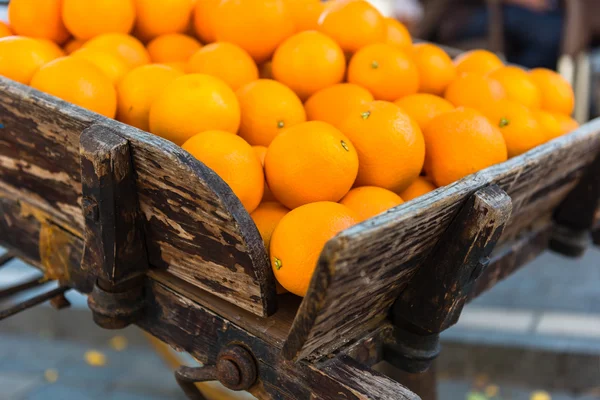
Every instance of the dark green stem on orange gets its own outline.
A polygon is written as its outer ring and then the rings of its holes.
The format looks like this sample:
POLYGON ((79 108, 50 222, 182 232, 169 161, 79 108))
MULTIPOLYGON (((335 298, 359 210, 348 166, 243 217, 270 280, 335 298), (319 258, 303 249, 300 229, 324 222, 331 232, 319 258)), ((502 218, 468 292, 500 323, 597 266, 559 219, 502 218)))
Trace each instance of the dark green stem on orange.
POLYGON ((366 111, 361 114, 362 119, 366 120, 367 119, 368 119, 371 113, 370 111, 366 111))
POLYGON ((373 62, 372 60, 371 67, 373 69, 377 69, 379 67, 379 63, 378 62, 374 60, 373 62))
POLYGON ((279 120, 281 121, 278 121, 277 125, 278 129, 279 127, 280 129, 285 127, 285 124, 283 120, 279 120))
POLYGON ((349 152, 349 148, 347 144, 344 140, 341 140, 341 146, 348 152, 349 152))
POLYGON ((502 128, 507 126, 511 123, 510 122, 507 118, 501 118, 499 123, 499 127, 502 128))
POLYGON ((276 257, 274 257, 274 265, 277 270, 280 270, 282 268, 282 264, 281 260, 276 257))

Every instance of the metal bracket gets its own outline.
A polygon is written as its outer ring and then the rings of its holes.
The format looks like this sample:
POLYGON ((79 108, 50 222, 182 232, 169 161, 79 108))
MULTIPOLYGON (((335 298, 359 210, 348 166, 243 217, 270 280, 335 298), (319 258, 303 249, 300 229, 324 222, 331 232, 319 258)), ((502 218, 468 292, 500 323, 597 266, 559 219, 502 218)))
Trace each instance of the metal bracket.
POLYGON ((143 219, 139 210, 131 150, 128 141, 106 127, 94 125, 83 132, 80 138, 81 172, 83 201, 82 206, 85 219, 84 246, 82 261, 83 267, 97 278, 93 289, 88 299, 88 304, 93 313, 94 321, 100 326, 107 329, 121 329, 134 322, 141 315, 144 305, 144 280, 148 265, 143 226, 143 219))
POLYGON ((243 347, 238 345, 227 345, 219 354, 215 365, 199 367, 195 368, 183 366, 176 370, 175 375, 175 379, 186 395, 191 400, 204 400, 204 397, 194 383, 212 381, 218 381, 229 389, 237 391, 249 389, 255 382, 257 378, 257 369, 255 360, 251 353, 243 347))
POLYGON ((475 282, 489 264, 490 256, 508 221, 512 210, 511 198, 497 186, 493 185, 479 190, 469 197, 431 253, 429 257, 417 271, 392 307, 392 321, 396 328, 396 343, 386 345, 384 349, 384 359, 401 369, 413 373, 426 371, 439 353, 439 333, 456 323, 475 282))

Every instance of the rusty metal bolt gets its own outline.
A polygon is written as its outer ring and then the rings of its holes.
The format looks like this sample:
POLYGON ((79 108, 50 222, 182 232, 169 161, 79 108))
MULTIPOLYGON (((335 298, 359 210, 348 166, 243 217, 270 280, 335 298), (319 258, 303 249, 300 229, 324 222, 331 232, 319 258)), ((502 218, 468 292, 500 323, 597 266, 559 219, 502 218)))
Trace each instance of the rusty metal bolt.
POLYGON ((257 372, 255 360, 248 350, 238 345, 231 345, 224 348, 219 354, 217 362, 217 378, 224 386, 232 390, 245 390, 251 387, 257 379, 257 372))

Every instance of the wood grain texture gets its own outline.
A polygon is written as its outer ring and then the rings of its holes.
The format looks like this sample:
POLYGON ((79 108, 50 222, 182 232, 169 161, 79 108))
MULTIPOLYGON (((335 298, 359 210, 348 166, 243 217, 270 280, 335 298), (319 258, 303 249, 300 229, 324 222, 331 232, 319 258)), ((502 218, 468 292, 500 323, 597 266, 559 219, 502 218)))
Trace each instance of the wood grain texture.
POLYGON ((512 208, 511 200, 506 193, 494 185, 479 190, 469 197, 460 211, 443 234, 428 258, 416 272, 393 306, 393 321, 398 326, 407 326, 408 330, 421 335, 428 335, 441 332, 457 322, 465 302, 475 281, 489 262, 489 258, 510 216, 512 208))
POLYGON ((97 278, 111 285, 145 274, 148 269, 147 251, 145 245, 144 228, 138 201, 129 143, 126 139, 101 126, 95 125, 85 130, 80 139, 82 193, 83 195, 82 206, 85 219, 84 244, 82 263, 87 264, 97 278))
POLYGON ((377 327, 387 316, 388 310, 415 272, 420 267, 469 195, 488 184, 496 184, 511 197, 513 205, 512 215, 499 242, 501 244, 514 240, 540 217, 555 209, 578 181, 600 149, 600 119, 584 125, 570 134, 556 139, 515 158, 472 175, 452 184, 405 203, 374 218, 342 232, 328 243, 322 253, 307 293, 282 351, 287 358, 297 360, 301 359, 316 360, 321 358, 377 327))
POLYGON ((81 209, 81 185, 79 161, 79 138, 83 130, 95 124, 101 124, 130 142, 141 210, 147 222, 146 236, 149 260, 153 267, 165 269, 183 279, 258 315, 272 314, 276 308, 274 279, 260 235, 248 214, 229 188, 216 174, 173 143, 93 113, 9 80, 0 77, 0 114, 5 127, 0 138, 0 189, 25 199, 51 216, 55 222, 82 237, 84 221, 81 209))

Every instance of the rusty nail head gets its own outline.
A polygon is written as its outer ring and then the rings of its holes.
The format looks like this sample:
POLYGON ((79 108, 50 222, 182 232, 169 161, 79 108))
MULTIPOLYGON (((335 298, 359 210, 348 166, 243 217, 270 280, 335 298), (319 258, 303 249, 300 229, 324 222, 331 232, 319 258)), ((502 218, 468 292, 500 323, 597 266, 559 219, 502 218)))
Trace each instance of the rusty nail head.
POLYGON ((219 381, 225 386, 232 390, 245 390, 251 387, 257 379, 257 372, 255 360, 248 350, 238 345, 231 345, 224 348, 219 354, 217 361, 217 373, 219 381))

